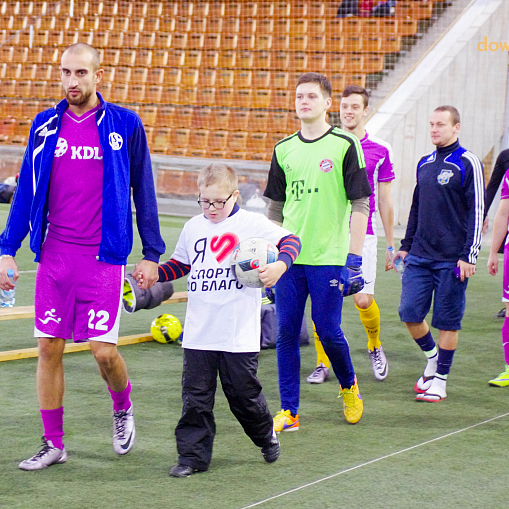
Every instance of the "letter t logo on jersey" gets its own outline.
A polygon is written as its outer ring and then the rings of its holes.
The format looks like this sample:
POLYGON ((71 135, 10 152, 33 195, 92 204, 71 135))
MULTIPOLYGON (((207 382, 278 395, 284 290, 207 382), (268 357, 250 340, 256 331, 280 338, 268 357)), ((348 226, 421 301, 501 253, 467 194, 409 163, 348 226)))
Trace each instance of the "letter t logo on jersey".
POLYGON ((300 198, 304 191, 303 189, 304 187, 304 180, 298 180, 296 181, 292 181, 292 194, 295 195, 295 201, 301 201, 300 198))

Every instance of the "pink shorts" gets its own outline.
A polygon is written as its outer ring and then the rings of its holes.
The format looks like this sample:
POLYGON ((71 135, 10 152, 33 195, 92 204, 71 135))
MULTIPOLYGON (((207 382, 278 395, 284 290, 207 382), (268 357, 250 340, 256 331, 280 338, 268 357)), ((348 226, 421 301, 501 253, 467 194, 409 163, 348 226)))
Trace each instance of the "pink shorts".
POLYGON ((503 264, 503 291, 502 302, 509 302, 509 243, 506 243, 504 247, 503 264))
POLYGON ((113 265, 98 261, 94 255, 56 252, 43 250, 37 271, 35 286, 35 318, 34 337, 56 337, 81 342, 92 340, 116 344, 118 340, 118 335, 122 300, 125 266, 113 265))

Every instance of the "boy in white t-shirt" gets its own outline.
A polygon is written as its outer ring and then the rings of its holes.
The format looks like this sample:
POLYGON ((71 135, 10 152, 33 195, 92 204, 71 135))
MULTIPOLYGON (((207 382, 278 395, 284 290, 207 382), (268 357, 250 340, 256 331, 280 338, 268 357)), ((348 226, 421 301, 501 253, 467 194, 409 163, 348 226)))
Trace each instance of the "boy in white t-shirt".
POLYGON ((233 169, 223 164, 211 164, 201 171, 198 178, 199 197, 198 201, 204 212, 185 223, 172 258, 159 267, 159 282, 169 281, 188 275, 188 300, 183 339, 184 357, 182 383, 183 412, 175 431, 179 456, 178 464, 170 469, 169 476, 184 477, 208 469, 211 459, 215 428, 213 409, 218 373, 231 410, 255 445, 259 446, 266 462, 271 463, 277 460, 280 451, 278 439, 273 430, 272 419, 257 374, 260 337, 261 292, 259 288, 247 288, 236 281, 230 271, 229 258, 232 251, 241 240, 252 237, 261 237, 277 245, 280 251, 277 261, 259 269, 261 281, 268 287, 274 286, 282 274, 290 267, 300 251, 300 240, 285 229, 273 223, 263 215, 240 209, 236 202, 239 193, 237 176, 233 169))

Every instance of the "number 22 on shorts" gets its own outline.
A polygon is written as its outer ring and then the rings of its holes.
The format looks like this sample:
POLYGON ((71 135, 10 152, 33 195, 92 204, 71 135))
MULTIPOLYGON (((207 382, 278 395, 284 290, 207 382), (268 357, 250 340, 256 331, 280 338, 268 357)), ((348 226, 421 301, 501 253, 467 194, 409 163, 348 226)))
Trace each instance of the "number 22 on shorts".
POLYGON ((97 330, 106 331, 108 330, 108 326, 106 324, 109 319, 109 313, 103 310, 96 312, 92 309, 88 313, 89 317, 88 328, 97 330), (94 325, 94 319, 98 318, 97 319, 94 325))

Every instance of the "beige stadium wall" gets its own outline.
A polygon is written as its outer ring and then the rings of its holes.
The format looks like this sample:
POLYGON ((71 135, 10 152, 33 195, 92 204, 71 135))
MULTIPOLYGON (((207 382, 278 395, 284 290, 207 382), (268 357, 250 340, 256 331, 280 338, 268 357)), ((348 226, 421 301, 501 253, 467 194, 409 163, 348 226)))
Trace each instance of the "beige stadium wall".
POLYGON ((406 226, 415 182, 415 169, 420 158, 435 149, 430 140, 428 127, 430 115, 435 107, 447 104, 457 107, 461 115, 460 144, 484 160, 493 149, 494 159, 498 155, 504 130, 508 79, 509 50, 509 0, 474 0, 452 26, 389 97, 379 106, 366 125, 368 132, 390 143, 393 147, 396 178, 393 185, 395 224, 406 226), (507 44, 505 51, 500 48, 500 42, 507 44), (485 42, 488 46, 484 52, 485 42))

